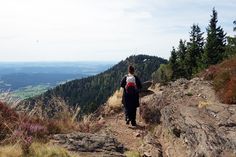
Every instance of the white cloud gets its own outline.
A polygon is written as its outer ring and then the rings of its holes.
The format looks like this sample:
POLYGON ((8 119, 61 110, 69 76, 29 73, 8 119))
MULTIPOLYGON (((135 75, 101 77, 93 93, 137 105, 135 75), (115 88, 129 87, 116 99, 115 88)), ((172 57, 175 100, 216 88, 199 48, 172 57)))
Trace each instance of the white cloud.
POLYGON ((236 5, 233 0, 228 0, 227 3, 219 0, 214 1, 210 0, 189 1, 183 0, 163 0, 161 1, 151 0, 72 0, 10 0, 6 1, 0 1, 0 52, 1 56, 0 60, 111 60, 119 60, 135 53, 146 53, 163 57, 168 58, 170 54, 171 47, 176 46, 180 38, 188 39, 188 34, 190 27, 193 23, 199 23, 204 32, 210 18, 211 9, 215 6, 219 14, 219 22, 229 34, 233 34, 232 29, 233 25, 230 25, 236 16, 235 13, 236 5))

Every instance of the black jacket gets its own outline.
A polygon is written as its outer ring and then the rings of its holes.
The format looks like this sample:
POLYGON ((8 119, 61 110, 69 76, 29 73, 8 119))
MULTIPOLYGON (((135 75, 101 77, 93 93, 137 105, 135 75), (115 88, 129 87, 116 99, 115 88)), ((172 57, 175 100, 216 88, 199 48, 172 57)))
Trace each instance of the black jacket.
POLYGON ((135 75, 134 75, 137 88, 137 93, 133 96, 131 96, 127 94, 125 89, 126 83, 126 77, 128 76, 124 76, 122 80, 121 81, 121 85, 120 85, 124 90, 122 100, 122 102, 126 108, 128 105, 128 107, 131 106, 139 107, 139 91, 141 90, 142 86, 140 79, 135 75))

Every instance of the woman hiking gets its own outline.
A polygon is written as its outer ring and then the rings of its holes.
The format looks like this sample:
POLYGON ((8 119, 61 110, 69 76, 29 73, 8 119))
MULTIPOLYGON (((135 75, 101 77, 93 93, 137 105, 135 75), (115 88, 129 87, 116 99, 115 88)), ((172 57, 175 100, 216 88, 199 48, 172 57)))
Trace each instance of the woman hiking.
POLYGON ((136 126, 136 110, 138 106, 139 108, 139 92, 142 87, 142 85, 140 80, 135 74, 134 76, 135 70, 133 66, 129 66, 128 69, 128 74, 125 76, 123 78, 121 82, 121 86, 124 90, 122 100, 122 104, 124 105, 125 111, 125 118, 127 126, 131 121, 131 123, 132 126, 136 126))

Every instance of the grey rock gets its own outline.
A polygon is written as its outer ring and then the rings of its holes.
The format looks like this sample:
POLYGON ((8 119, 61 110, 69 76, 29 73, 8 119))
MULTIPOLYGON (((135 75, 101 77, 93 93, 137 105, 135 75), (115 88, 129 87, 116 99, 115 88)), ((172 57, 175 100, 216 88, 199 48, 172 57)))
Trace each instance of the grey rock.
POLYGON ((115 156, 123 156, 125 149, 122 144, 121 144, 114 138, 108 135, 96 134, 86 133, 82 133, 76 132, 78 133, 64 134, 58 134, 53 136, 53 140, 60 144, 67 149, 71 151, 80 152, 86 152, 88 153, 101 152, 105 154, 101 156, 108 156, 113 154, 115 156))
POLYGON ((164 155, 171 157, 179 156, 183 156, 194 157, 204 156, 209 157, 213 157, 236 156, 236 105, 229 105, 220 103, 217 98, 210 82, 201 80, 200 78, 196 78, 189 81, 184 79, 177 80, 164 87, 161 94, 155 94, 145 99, 145 104, 150 108, 160 111, 160 121, 158 133, 156 131, 157 138, 162 146, 162 150, 164 155), (202 107, 198 106, 200 102, 204 102, 202 107), (192 93, 191 97, 183 93, 192 93))
POLYGON ((141 153, 143 157, 162 157, 163 155, 162 151, 162 147, 160 143, 157 139, 158 138, 151 136, 153 135, 148 134, 148 135, 144 137, 143 143, 141 147, 140 146, 139 150, 141 153))

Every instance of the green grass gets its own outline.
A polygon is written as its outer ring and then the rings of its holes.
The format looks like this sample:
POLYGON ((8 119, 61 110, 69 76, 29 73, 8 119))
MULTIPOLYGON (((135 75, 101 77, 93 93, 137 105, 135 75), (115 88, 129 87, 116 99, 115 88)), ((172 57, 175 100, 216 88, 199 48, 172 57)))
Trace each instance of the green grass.
POLYGON ((0 157, 36 157, 75 157, 75 155, 73 155, 70 153, 65 149, 61 147, 49 144, 33 143, 31 147, 30 148, 30 153, 27 155, 23 155, 22 152, 20 145, 14 145, 0 146, 0 157))
POLYGON ((193 94, 189 92, 184 95, 190 96, 193 96, 193 94))
POLYGON ((21 100, 25 99, 39 95, 47 91, 50 87, 49 85, 39 85, 35 86, 28 86, 18 90, 14 91, 11 93, 13 98, 19 99, 23 99, 21 100))
POLYGON ((127 151, 126 153, 125 151, 125 156, 128 157, 141 157, 140 153, 136 151, 127 151))
POLYGON ((49 145, 45 145, 38 143, 36 143, 31 146, 31 148, 30 157, 32 156, 33 157, 72 157, 65 149, 58 146, 49 145))

